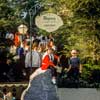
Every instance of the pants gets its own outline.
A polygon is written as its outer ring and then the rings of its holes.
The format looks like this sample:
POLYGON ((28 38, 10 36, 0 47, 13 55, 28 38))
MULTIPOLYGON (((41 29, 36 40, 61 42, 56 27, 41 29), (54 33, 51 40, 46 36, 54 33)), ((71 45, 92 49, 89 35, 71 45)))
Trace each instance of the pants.
POLYGON ((69 76, 67 77, 74 79, 75 80, 79 80, 79 76, 80 72, 79 74, 79 68, 75 67, 77 68, 71 68, 67 75, 69 76))

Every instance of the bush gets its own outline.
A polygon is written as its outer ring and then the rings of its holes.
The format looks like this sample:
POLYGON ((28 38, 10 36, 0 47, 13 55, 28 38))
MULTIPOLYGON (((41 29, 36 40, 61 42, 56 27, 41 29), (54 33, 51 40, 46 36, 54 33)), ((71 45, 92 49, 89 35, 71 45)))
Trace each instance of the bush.
POLYGON ((83 73, 81 75, 82 79, 88 82, 93 83, 97 82, 100 83, 100 66, 98 65, 84 64, 83 67, 83 73))

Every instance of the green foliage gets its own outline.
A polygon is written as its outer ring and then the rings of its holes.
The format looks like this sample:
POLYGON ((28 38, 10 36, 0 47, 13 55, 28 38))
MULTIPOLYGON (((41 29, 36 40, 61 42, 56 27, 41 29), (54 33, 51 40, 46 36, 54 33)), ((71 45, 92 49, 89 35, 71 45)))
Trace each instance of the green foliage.
POLYGON ((97 74, 92 72, 96 71, 99 71, 100 73, 100 66, 98 65, 87 64, 83 64, 83 70, 81 75, 82 79, 88 81, 88 82, 91 81, 92 75, 95 74, 97 74))
POLYGON ((98 65, 87 64, 83 64, 85 65, 83 66, 89 70, 100 70, 100 66, 98 65))
POLYGON ((18 22, 19 24, 21 20, 18 16, 17 14, 16 16, 16 13, 18 9, 14 9, 17 7, 15 7, 15 3, 14 2, 16 1, 12 0, 14 1, 5 0, 1 0, 0 3, 0 30, 1 32, 8 31, 15 31, 17 28, 18 22))
POLYGON ((91 71, 84 67, 83 70, 83 71, 81 75, 82 79, 88 81, 88 80, 91 76, 91 71))

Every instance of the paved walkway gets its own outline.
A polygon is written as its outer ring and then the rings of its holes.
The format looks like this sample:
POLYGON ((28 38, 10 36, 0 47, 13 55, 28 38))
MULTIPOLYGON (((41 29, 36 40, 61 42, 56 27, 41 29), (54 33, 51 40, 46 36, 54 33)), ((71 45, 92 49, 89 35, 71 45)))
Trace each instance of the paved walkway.
POLYGON ((100 100, 100 88, 99 90, 92 88, 77 88, 79 89, 71 88, 59 88, 58 91, 58 93, 60 100, 100 100))

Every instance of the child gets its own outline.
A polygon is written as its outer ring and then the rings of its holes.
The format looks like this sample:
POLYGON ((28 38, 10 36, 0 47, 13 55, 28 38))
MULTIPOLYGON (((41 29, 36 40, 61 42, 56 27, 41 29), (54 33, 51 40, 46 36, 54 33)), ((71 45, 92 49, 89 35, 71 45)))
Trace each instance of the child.
POLYGON ((72 50, 71 52, 71 56, 69 62, 68 76, 69 77, 74 79, 75 80, 79 80, 79 75, 82 71, 82 65, 80 59, 79 59, 77 50, 72 50))

